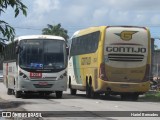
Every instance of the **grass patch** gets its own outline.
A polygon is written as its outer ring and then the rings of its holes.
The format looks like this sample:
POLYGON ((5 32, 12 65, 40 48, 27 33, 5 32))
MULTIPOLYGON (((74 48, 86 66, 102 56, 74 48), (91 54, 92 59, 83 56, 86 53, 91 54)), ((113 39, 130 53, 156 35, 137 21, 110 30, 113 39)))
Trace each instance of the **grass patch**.
POLYGON ((160 92, 149 92, 145 94, 144 99, 156 101, 160 101, 160 92))

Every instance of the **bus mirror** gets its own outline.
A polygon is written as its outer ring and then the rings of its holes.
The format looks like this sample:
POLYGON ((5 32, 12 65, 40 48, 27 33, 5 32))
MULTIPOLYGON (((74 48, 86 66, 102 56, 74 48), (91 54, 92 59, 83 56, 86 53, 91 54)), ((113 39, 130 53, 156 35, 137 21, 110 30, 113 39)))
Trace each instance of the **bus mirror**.
POLYGON ((69 47, 66 47, 66 50, 68 56, 69 54, 69 47))
POLYGON ((19 52, 19 46, 16 46, 16 54, 20 53, 19 52))

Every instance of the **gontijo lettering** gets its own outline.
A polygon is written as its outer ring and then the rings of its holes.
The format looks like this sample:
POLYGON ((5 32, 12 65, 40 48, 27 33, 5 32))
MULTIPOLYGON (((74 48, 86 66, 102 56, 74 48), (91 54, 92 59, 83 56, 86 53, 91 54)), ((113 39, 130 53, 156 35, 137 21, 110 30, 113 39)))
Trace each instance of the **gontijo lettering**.
POLYGON ((91 57, 85 57, 81 59, 81 65, 90 65, 91 63, 91 57))

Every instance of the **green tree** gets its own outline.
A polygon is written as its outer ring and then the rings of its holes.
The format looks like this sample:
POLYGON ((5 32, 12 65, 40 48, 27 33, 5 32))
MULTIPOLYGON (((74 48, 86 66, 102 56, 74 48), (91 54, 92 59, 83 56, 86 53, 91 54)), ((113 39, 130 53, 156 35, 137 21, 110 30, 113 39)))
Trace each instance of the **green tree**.
MULTIPOLYGON (((5 9, 6 11, 8 7, 14 8, 13 9, 15 14, 15 18, 18 16, 20 11, 22 11, 23 15, 27 16, 25 15, 27 15, 26 9, 27 11, 27 7, 20 1, 22 0, 0 0, 0 17, 2 13, 5 13, 5 9)), ((8 24, 8 23, 3 20, 0 19, 0 41, 4 41, 13 40, 13 39, 15 35, 15 31, 13 27, 8 24)))
POLYGON ((70 37, 67 35, 68 31, 61 27, 61 24, 53 25, 48 24, 47 27, 47 28, 42 29, 42 34, 45 35, 53 35, 60 36, 66 39, 64 40, 66 40, 70 37))
POLYGON ((154 45, 154 50, 157 50, 158 48, 158 46, 156 45, 154 45))

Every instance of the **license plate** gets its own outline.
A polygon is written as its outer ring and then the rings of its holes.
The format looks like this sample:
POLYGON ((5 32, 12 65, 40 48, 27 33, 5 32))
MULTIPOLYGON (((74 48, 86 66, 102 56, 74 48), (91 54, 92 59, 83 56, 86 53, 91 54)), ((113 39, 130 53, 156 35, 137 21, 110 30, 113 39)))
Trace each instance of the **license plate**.
POLYGON ((42 78, 42 73, 36 73, 30 72, 30 77, 33 78, 42 78))
POLYGON ((38 84, 43 86, 48 85, 48 82, 39 82, 38 84))

